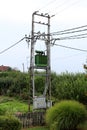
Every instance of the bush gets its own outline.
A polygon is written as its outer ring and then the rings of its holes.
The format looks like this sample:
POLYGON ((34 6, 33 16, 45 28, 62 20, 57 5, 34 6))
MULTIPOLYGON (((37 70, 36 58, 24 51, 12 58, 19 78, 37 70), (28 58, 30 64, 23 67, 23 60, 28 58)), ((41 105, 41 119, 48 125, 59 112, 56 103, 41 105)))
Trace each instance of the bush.
POLYGON ((67 73, 62 73, 59 75, 54 76, 52 79, 52 95, 55 99, 55 101, 64 100, 75 100, 80 102, 86 105, 87 105, 87 74, 81 73, 71 73, 65 72, 67 73))
POLYGON ((10 117, 4 116, 0 116, 0 130, 21 130, 21 125, 20 121, 16 118, 11 116, 10 117))
POLYGON ((4 115, 6 111, 5 109, 0 108, 0 115, 4 115))
POLYGON ((76 101, 66 100, 65 101, 61 101, 61 102, 56 104, 51 108, 47 110, 46 117, 46 121, 48 124, 50 128, 50 129, 55 130, 72 130, 76 129, 76 128, 79 124, 84 122, 86 119, 86 110, 85 106, 84 106, 80 103, 76 101))

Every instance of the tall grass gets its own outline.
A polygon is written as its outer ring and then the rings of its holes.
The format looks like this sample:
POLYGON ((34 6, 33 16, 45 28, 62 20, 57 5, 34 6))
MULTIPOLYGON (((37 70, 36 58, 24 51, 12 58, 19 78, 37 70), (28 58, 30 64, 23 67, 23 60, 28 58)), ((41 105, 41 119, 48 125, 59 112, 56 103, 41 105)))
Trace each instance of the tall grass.
POLYGON ((49 130, 48 127, 30 127, 32 128, 22 129, 23 130, 49 130))
POLYGON ((76 129, 76 128, 79 124, 84 122, 86 120, 86 116, 87 112, 86 114, 86 109, 83 105, 76 101, 65 100, 67 101, 62 101, 59 103, 58 103, 47 111, 46 118, 46 120, 48 124, 49 125, 51 130, 53 129, 58 130, 72 130, 76 129))
POLYGON ((0 97, 0 109, 4 110, 5 112, 15 114, 13 113, 20 112, 24 112, 22 113, 28 112, 28 104, 26 103, 21 102, 12 98, 6 97, 0 97))

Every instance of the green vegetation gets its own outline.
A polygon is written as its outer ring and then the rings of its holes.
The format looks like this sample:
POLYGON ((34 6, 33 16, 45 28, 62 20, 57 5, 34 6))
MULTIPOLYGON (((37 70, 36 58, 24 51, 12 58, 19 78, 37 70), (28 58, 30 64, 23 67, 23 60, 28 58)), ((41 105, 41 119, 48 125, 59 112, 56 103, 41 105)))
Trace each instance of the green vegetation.
POLYGON ((87 121, 85 122, 83 123, 85 124, 81 124, 78 126, 78 130, 87 130, 87 121))
POLYGON ((68 99, 71 100, 76 100, 84 104, 87 104, 87 74, 81 73, 75 73, 77 74, 69 73, 63 73, 59 75, 56 75, 55 73, 53 74, 52 75, 52 96, 53 96, 55 101, 58 102, 60 100, 68 99))
MULTIPOLYGON (((5 97, 0 97, 0 130, 21 130, 22 126, 21 122, 13 115, 16 113, 17 109, 15 110, 11 109, 14 107, 15 109, 16 105, 20 105, 21 104, 16 104, 19 102, 16 102, 16 100, 5 97), (15 105, 13 105, 14 103, 15 105)), ((17 108, 19 108, 18 106, 17 108)))
POLYGON ((12 116, 0 116, 0 130, 21 130, 22 125, 21 125, 20 121, 16 118, 12 116))
POLYGON ((62 101, 56 104, 51 108, 47 110, 46 116, 46 120, 50 128, 50 130, 55 130, 53 129, 58 130, 72 130, 76 129, 78 125, 84 123, 86 121, 87 113, 86 109, 84 105, 76 101, 66 100, 64 101, 62 101))
MULTIPOLYGON (((0 72, 0 115, 3 115, 3 113, 8 114, 6 113, 11 113, 13 114, 17 112, 21 112, 24 113, 28 111, 28 105, 30 86, 30 78, 28 73, 24 73, 13 71, 8 71, 6 72, 0 72), (15 96, 15 100, 14 98, 15 96)), ((51 89, 52 95, 52 99, 54 103, 60 102, 62 100, 73 100, 78 101, 83 104, 87 106, 87 74, 83 73, 71 73, 65 72, 67 73, 55 74, 57 73, 52 73, 51 76, 51 84, 52 88, 51 89)), ((37 91, 36 90, 36 95, 40 95, 43 93, 44 89, 44 83, 45 79, 44 76, 36 76, 35 79, 35 87, 37 91)), ((85 125, 80 125, 81 128, 87 129, 87 121, 85 125)), ((35 73, 37 74, 39 73, 43 73, 45 72, 40 72, 36 71, 35 73)), ((32 128, 28 130, 32 130, 35 128, 32 128)), ((30 93, 32 97, 32 92, 30 92, 30 93)), ((43 128, 43 129, 47 129, 48 128, 43 128)), ((31 104, 32 106, 32 101, 31 104)), ((36 127, 35 130, 37 129, 36 127)), ((42 127, 41 129, 42 130, 42 127)))
POLYGON ((12 98, 1 96, 0 99, 0 113, 9 113, 13 114, 17 112, 22 112, 23 113, 28 112, 28 104, 26 103, 20 102, 20 101, 13 98, 12 98))
POLYGON ((10 96, 11 97, 15 97, 23 100, 27 100, 29 96, 29 75, 25 73, 10 71, 11 72, 7 71, 9 72, 1 72, 0 75, 0 95, 10 96))
MULTIPOLYGON (((49 130, 49 128, 37 127, 38 128, 33 128, 21 129, 24 130, 49 130)), ((87 130, 87 124, 85 128, 81 127, 83 128, 78 128, 78 130, 87 130)))
POLYGON ((48 127, 29 127, 31 128, 23 129, 24 130, 49 130, 48 127))
MULTIPOLYGON (((87 74, 83 73, 69 73, 65 72, 67 73, 62 73, 59 75, 55 74, 57 73, 53 73, 51 74, 52 88, 52 97, 54 101, 54 102, 58 102, 60 100, 68 99, 72 100, 76 100, 84 104, 87 104, 87 74)), ((7 72, 1 72, 0 75, 0 95, 2 95, 12 97, 16 97, 17 99, 21 99, 23 102, 23 100, 28 102, 29 97, 30 81, 29 75, 28 73, 24 73, 18 72, 9 71, 7 72)), ((36 76, 35 79, 35 87, 37 91, 36 95, 39 95, 43 93, 44 87, 44 80, 45 82, 44 76, 36 76)), ((36 72, 38 71, 35 72, 36 74, 41 73, 45 73, 43 72, 36 72)), ((32 95, 32 92, 31 93, 32 95)))

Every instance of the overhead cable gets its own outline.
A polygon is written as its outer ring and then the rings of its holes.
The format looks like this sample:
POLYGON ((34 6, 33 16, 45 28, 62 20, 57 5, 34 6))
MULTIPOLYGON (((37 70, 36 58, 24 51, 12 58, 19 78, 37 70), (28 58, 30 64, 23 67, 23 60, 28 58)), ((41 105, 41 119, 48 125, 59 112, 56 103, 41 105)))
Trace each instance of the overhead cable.
POLYGON ((57 0, 51 0, 51 1, 44 5, 42 8, 38 9, 38 11, 40 11, 50 5, 57 0))
POLYGON ((50 35, 61 35, 66 34, 77 33, 85 31, 87 31, 87 28, 85 29, 73 31, 70 31, 58 33, 53 33, 50 35))
POLYGON ((59 46, 64 48, 71 49, 84 52, 87 52, 87 50, 79 49, 80 48, 75 48, 63 45, 58 44, 54 44, 54 45, 59 46))
POLYGON ((79 3, 79 0, 76 1, 72 3, 71 2, 71 7, 70 4, 61 10, 56 12, 55 14, 54 12, 54 16, 55 16, 68 9, 73 6, 74 6, 79 3))
POLYGON ((83 39, 87 38, 87 36, 83 36, 81 37, 70 37, 60 38, 60 40, 66 40, 79 39, 83 39))
MULTIPOLYGON (((56 1, 53 1, 52 6, 52 7, 49 8, 52 9, 50 10, 46 9, 45 11, 49 13, 50 15, 51 11, 53 15, 53 11, 52 10, 57 10, 58 9, 68 2, 69 4, 69 1, 65 0, 64 1, 62 0, 63 1, 59 0, 57 2, 56 0, 57 3, 54 2, 56 1), (53 6, 55 6, 54 7, 53 9, 53 6), (55 4, 56 5, 54 5, 54 4, 55 4)), ((49 3, 48 7, 50 5, 49 3)))
MULTIPOLYGON (((80 31, 76 29, 80 29, 87 27, 87 25, 82 25, 84 26, 80 26, 73 28, 71 28, 64 30, 51 33, 51 35, 64 33, 67 33, 74 30, 78 31, 80 31)), ((84 29, 84 30, 85 30, 86 29, 84 29)))
MULTIPOLYGON (((72 35, 65 37, 61 37, 57 39, 63 40, 68 39, 74 39, 83 38, 87 38, 87 33, 82 33, 84 34, 72 35)), ((56 37, 55 40, 57 40, 56 37)))
POLYGON ((9 47, 1 51, 0 54, 1 54, 7 51, 15 46, 21 42, 25 39, 25 37, 23 38, 9 47))
POLYGON ((81 37, 78 36, 76 37, 64 37, 54 38, 50 41, 54 41, 52 43, 53 45, 55 41, 60 40, 70 40, 79 39, 83 39, 87 38, 87 36, 79 36, 81 37))

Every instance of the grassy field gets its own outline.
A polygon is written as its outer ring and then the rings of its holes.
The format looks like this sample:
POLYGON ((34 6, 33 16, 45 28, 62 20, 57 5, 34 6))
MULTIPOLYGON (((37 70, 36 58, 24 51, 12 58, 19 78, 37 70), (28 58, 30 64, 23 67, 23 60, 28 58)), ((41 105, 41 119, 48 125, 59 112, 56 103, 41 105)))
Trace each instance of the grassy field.
POLYGON ((20 101, 13 98, 6 97, 2 96, 0 96, 0 108, 5 109, 7 113, 8 112, 13 113, 13 114, 17 112, 23 112, 23 113, 28 111, 28 104, 23 102, 20 102, 20 101))
POLYGON ((50 130, 46 127, 33 127, 26 129, 21 129, 24 130, 50 130))
MULTIPOLYGON (((32 128, 22 129, 23 130, 50 130, 46 127, 30 127, 32 128)), ((80 125, 77 130, 87 130, 87 121, 83 124, 85 125, 80 125)))
MULTIPOLYGON (((0 108, 7 110, 6 111, 6 112, 13 114, 17 112, 24 112, 22 113, 28 112, 28 104, 23 102, 20 102, 20 101, 13 98, 6 97, 2 96, 0 96, 0 108)), ((50 130, 46 127, 30 127, 32 128, 22 129, 23 130, 50 130)), ((87 121, 83 124, 85 125, 81 125, 77 128, 80 128, 77 130, 87 130, 87 121)))
MULTIPOLYGON (((48 127, 30 127, 32 128, 22 129, 23 130, 49 130, 48 127)), ((87 130, 87 121, 83 124, 85 125, 80 125, 77 130, 87 130)))

